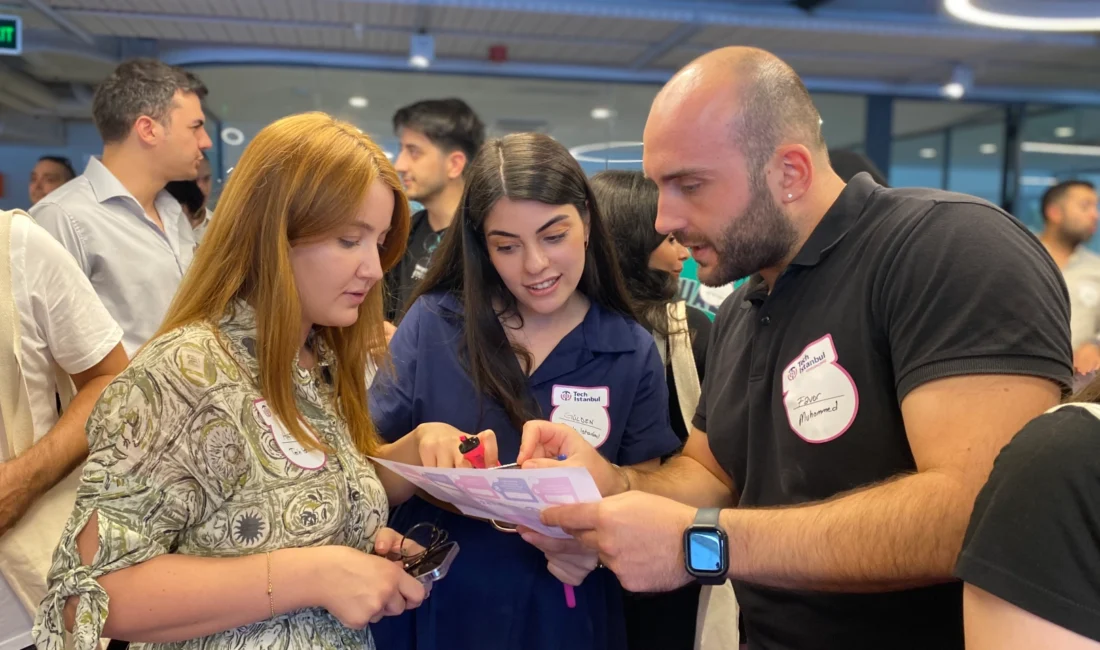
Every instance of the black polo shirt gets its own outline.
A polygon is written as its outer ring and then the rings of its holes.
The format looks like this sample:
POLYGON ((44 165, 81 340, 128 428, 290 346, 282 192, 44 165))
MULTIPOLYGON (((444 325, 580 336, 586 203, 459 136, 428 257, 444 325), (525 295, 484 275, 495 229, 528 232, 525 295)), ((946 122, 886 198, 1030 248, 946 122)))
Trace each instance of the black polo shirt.
MULTIPOLYGON (((949 376, 998 373, 1040 376, 1067 386, 1072 376, 1068 296, 1061 274, 1040 243, 1021 223, 995 206, 973 197, 927 189, 886 189, 860 173, 847 186, 770 292, 758 276, 729 297, 719 311, 708 353, 708 372, 693 425, 708 433, 712 453, 734 480, 744 507, 769 507, 814 502, 916 470, 899 405, 907 394, 925 382, 949 376)), ((736 582, 751 648, 937 648, 962 648, 961 590, 958 583, 880 594, 833 594, 785 591, 736 582)))

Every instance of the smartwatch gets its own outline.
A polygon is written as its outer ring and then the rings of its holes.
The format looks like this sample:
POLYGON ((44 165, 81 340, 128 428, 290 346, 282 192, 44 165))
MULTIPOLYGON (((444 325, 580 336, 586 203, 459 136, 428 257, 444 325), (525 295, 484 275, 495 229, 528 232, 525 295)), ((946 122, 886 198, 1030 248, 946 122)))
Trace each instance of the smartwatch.
POLYGON ((684 554, 686 570, 699 583, 709 585, 723 584, 726 580, 729 567, 728 536, 719 524, 720 508, 704 508, 699 509, 692 525, 685 530, 683 537, 684 554))

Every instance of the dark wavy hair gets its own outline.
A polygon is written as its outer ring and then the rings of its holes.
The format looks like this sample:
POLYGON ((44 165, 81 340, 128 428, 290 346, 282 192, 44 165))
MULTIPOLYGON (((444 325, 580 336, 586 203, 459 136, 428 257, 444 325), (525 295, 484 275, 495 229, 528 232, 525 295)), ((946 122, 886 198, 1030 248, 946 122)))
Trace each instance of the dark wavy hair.
POLYGON ((632 299, 639 322, 649 331, 666 337, 670 334, 667 305, 677 299, 679 292, 678 280, 670 273, 649 268, 650 255, 668 238, 655 230, 658 199, 658 189, 654 181, 645 178, 641 171, 607 170, 595 174, 591 179, 591 186, 615 245, 622 274, 632 299))
POLYGON ((567 149, 547 135, 521 132, 487 142, 471 163, 460 207, 435 256, 428 272, 411 297, 410 304, 423 295, 435 292, 451 293, 464 305, 462 358, 479 393, 496 399, 505 409, 512 424, 520 429, 527 420, 540 417, 538 406, 529 392, 528 375, 534 361, 526 349, 509 341, 500 319, 520 318, 516 302, 491 262, 483 224, 495 204, 501 199, 536 201, 552 206, 572 205, 587 222, 589 235, 584 269, 577 288, 592 302, 634 320, 634 312, 619 270, 615 249, 584 172, 567 149))

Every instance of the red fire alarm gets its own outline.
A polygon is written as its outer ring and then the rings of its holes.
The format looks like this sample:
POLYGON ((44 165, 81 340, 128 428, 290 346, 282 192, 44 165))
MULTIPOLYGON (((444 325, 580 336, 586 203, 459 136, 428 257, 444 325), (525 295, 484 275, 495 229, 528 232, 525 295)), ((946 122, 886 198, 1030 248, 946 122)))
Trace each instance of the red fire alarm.
POLYGON ((507 62, 508 54, 507 46, 499 44, 497 45, 493 45, 489 47, 489 60, 495 62, 507 62))

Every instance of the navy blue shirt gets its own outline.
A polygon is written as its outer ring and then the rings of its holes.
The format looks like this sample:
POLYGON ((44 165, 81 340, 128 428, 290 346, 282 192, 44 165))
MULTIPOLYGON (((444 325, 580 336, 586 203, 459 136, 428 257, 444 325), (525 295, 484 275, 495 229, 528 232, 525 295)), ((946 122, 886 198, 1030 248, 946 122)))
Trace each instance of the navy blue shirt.
MULTIPOLYGON (((547 571, 545 556, 517 535, 499 532, 485 522, 457 515, 415 497, 395 511, 391 526, 401 532, 422 521, 431 521, 444 528, 462 549, 448 576, 433 587, 432 596, 420 608, 372 626, 378 648, 530 648, 625 649, 620 586, 608 570, 596 570, 576 590, 577 608, 566 609, 563 585, 547 571)), ((530 378, 529 387, 542 417, 572 424, 614 464, 631 465, 659 458, 680 446, 670 424, 664 368, 651 335, 635 322, 592 303, 582 323, 563 338, 530 378)), ((389 442, 399 439, 424 422, 443 422, 470 433, 492 428, 497 437, 501 463, 515 462, 521 437, 500 404, 476 390, 459 355, 463 334, 463 308, 451 294, 431 294, 419 298, 403 319, 391 342, 394 373, 380 373, 370 391, 370 410, 380 435, 389 442)))

